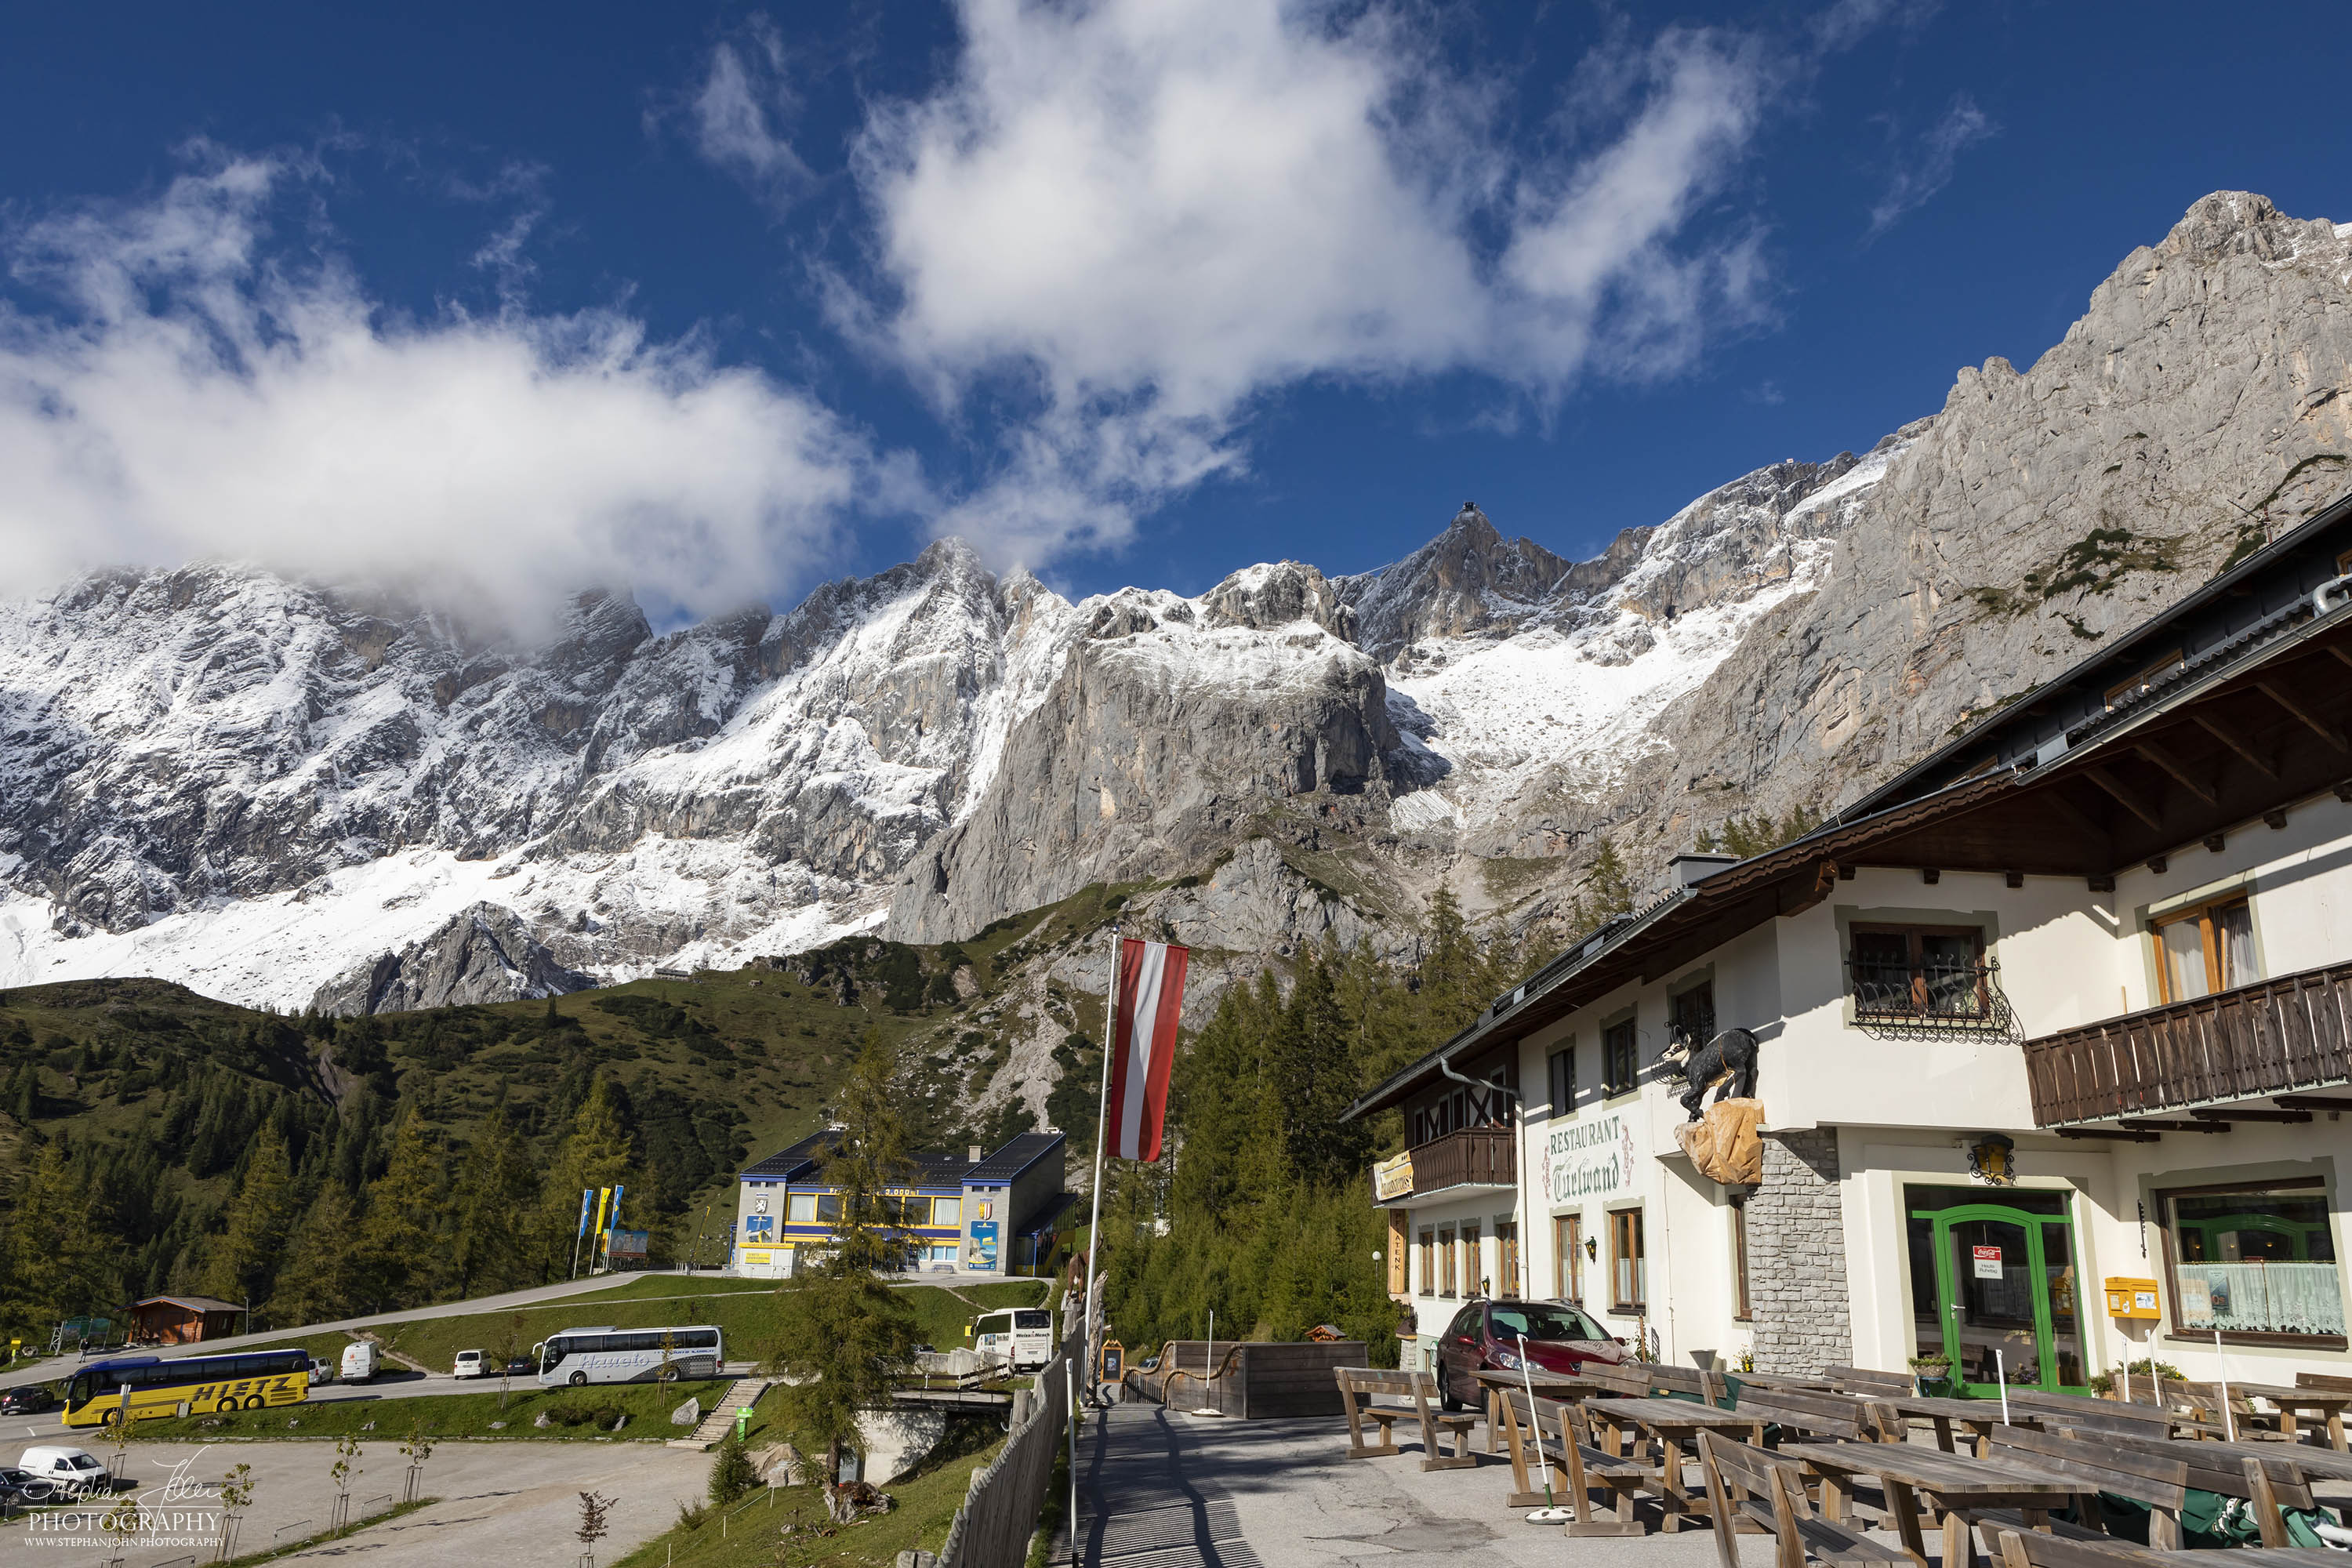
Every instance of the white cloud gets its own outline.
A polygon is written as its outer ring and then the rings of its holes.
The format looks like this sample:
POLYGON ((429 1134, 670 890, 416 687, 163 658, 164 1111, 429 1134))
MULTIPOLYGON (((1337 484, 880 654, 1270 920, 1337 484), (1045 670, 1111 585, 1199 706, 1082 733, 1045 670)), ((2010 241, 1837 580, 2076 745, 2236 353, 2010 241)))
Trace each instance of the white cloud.
POLYGON ((633 584, 653 610, 719 608, 803 580, 862 489, 887 482, 861 439, 818 405, 752 372, 719 367, 692 342, 657 342, 619 310, 404 319, 370 300, 349 270, 331 260, 296 271, 268 242, 271 206, 320 174, 298 163, 197 151, 200 165, 149 203, 85 207, 36 222, 10 237, 7 258, 19 283, 58 296, 55 310, 0 310, 0 593, 23 594, 93 566, 228 557, 320 577, 412 584, 510 614, 539 609, 587 582, 633 584))
POLYGON ((1940 192, 1952 179, 1958 154, 1971 145, 1998 134, 1999 129, 1965 92, 1957 95, 1942 118, 1895 164, 1884 195, 1873 207, 1867 238, 1875 238, 1906 214, 1920 207, 1940 192))
POLYGON ((1246 461, 1239 430, 1257 399, 1318 377, 1375 384, 1473 369, 1547 398, 1591 373, 1647 378, 1686 365, 1712 321, 1749 319, 1761 284, 1760 250, 1749 225, 1701 219, 1753 138, 1775 78, 1766 49, 1733 34, 1681 30, 1630 51, 1582 114, 1572 152, 1536 158, 1512 153, 1486 120, 1489 85, 1448 77, 1435 41, 1401 13, 1253 0, 1106 0, 1055 6, 1019 0, 962 0, 963 51, 952 78, 927 98, 877 109, 852 161, 876 221, 876 285, 832 279, 839 320, 892 354, 948 410, 1022 404, 1034 411, 1005 436, 995 479, 940 522, 1034 562, 1065 545, 1117 543, 1157 499, 1246 461))
POLYGON ((788 203, 811 182, 810 169, 787 140, 774 127, 794 109, 780 34, 766 17, 754 17, 743 43, 722 43, 714 49, 709 68, 689 108, 698 151, 709 161, 741 176, 772 199, 788 203))

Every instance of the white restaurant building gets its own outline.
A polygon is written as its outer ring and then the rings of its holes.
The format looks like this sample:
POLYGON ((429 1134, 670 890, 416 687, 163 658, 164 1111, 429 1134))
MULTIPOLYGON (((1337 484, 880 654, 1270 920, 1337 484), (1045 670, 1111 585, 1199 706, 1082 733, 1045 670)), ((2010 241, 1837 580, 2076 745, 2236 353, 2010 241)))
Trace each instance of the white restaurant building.
POLYGON ((1409 1156, 1375 1173, 1374 1199, 1390 1213, 1390 1290, 1416 1314, 1415 1365, 1475 1294, 1573 1300, 1629 1343, 1646 1332, 1660 1359, 1803 1373, 1838 1363, 1900 1370, 1911 1355, 1943 1351, 1963 1379, 1990 1392, 1996 1350, 2011 1381, 2080 1389, 2093 1374, 2148 1354, 2193 1376, 2290 1384, 2296 1370, 2347 1372, 2346 1171, 2352 1144, 2352 498, 2347 498, 1977 727, 1803 839, 1747 860, 1684 856, 1668 895, 1589 934, 1447 1043, 1363 1097, 1349 1113, 1402 1112, 1409 1156), (1659 1058, 1675 1021, 1705 1039, 1737 1026, 1757 1037, 1761 1179, 1729 1186, 1704 1175, 1675 1139, 1686 1114, 1659 1058))

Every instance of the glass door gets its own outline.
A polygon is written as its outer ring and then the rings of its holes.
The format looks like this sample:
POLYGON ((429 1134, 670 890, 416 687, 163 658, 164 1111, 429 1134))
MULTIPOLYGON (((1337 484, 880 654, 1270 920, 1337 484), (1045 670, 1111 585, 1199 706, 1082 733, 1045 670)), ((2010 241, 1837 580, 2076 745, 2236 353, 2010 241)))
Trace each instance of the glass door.
POLYGON ((2063 1193, 2015 1193, 2011 1202, 1985 1202, 1982 1189, 1911 1189, 1906 1192, 1916 1333, 1923 1352, 1940 1342, 1952 1365, 1952 1379, 1966 1394, 1995 1396, 2003 1377, 2010 1385, 2077 1391, 2086 1385, 2077 1270, 2063 1193))

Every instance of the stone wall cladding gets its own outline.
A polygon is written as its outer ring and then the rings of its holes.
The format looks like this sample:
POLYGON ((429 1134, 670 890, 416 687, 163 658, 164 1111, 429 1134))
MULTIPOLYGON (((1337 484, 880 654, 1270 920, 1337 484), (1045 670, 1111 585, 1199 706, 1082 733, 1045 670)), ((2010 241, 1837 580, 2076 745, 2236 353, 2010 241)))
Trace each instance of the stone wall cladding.
POLYGON ((1759 1372, 1812 1375, 1827 1365, 1852 1363, 1852 1342, 1836 1129, 1766 1132, 1762 1139, 1762 1183, 1746 1203, 1754 1364, 1759 1372))

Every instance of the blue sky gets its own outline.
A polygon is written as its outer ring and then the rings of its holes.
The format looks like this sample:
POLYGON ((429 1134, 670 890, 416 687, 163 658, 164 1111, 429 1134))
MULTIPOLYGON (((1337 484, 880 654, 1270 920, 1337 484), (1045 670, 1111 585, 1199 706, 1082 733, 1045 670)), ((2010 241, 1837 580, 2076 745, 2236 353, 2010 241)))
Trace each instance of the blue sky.
POLYGON ((888 5, 457 7, 16 8, 0 58, 0 588, 26 592, 94 563, 227 554, 331 575, 414 577, 519 605, 583 581, 629 579, 665 619, 889 564, 950 531, 1075 593, 1138 582, 1195 593, 1246 562, 1282 555, 1360 571, 1416 548, 1472 497, 1505 529, 1575 556, 1762 462, 1854 449, 1941 404, 1956 367, 2000 353, 2023 363, 2061 336, 2097 281, 2210 189, 2253 189, 2295 216, 2352 218, 2346 138, 2322 117, 2351 60, 2333 6, 2182 7, 1836 0, 1815 7, 1432 6, 898 2, 888 5))

